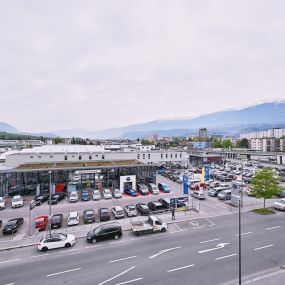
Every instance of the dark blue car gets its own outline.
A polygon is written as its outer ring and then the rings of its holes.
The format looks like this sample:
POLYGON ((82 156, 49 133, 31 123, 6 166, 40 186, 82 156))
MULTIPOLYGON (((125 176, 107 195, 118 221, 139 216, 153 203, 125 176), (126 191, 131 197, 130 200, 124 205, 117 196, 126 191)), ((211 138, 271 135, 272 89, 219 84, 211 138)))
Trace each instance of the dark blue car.
POLYGON ((90 200, 90 196, 88 191, 84 191, 84 189, 81 193, 81 201, 89 201, 90 200))
POLYGON ((164 192, 165 193, 170 193, 170 189, 167 184, 163 183, 160 183, 159 182, 158 187, 159 190, 164 192))
POLYGON ((138 195, 136 190, 132 189, 126 189, 125 188, 124 193, 129 195, 133 197, 137 196, 138 195))

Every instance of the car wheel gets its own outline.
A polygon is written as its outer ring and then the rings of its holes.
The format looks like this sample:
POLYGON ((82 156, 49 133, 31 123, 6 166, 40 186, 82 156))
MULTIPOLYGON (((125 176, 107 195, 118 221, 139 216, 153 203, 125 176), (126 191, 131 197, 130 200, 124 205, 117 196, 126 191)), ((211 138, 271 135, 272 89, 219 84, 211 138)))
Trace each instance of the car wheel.
POLYGON ((166 232, 166 228, 162 228, 161 231, 162 232, 166 232))
POLYGON ((92 239, 92 244, 94 244, 98 241, 95 239, 96 238, 92 239))
POLYGON ((44 252, 48 251, 48 248, 46 247, 44 247, 40 250, 43 252, 44 252))
POLYGON ((66 243, 65 246, 67 248, 71 247, 71 244, 70 243, 66 243))
POLYGON ((116 234, 114 237, 115 240, 118 240, 119 238, 118 234, 117 236, 116 234))

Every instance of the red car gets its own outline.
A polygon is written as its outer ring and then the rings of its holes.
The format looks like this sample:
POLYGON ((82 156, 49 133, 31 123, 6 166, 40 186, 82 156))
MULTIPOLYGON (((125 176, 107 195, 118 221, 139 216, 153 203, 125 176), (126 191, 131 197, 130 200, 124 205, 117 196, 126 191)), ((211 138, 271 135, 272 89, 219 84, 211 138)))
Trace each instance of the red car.
POLYGON ((37 217, 35 221, 36 229, 43 230, 45 230, 48 224, 48 216, 41 216, 37 217))

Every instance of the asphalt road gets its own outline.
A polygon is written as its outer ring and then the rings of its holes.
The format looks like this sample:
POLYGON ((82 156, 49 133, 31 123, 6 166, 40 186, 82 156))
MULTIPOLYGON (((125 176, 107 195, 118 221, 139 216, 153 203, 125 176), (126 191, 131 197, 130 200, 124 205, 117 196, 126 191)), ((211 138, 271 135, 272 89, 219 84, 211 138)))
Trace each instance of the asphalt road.
MULTIPOLYGON (((129 231, 118 241, 101 242, 95 245, 88 244, 84 239, 80 239, 75 247, 68 249, 50 251, 46 253, 39 252, 33 247, 0 252, 0 260, 1 284, 86 284, 111 285, 134 284, 138 285, 147 284, 163 285, 168 284, 192 284, 207 285, 236 284, 238 275, 238 239, 237 235, 238 227, 238 218, 237 214, 232 214, 215 218, 195 220, 172 225, 167 233, 134 237, 129 231)), ((242 214, 242 274, 244 279, 249 279, 253 276, 258 276, 269 270, 274 270, 285 264, 284 243, 285 216, 283 212, 270 216, 261 216, 248 212, 242 214)))

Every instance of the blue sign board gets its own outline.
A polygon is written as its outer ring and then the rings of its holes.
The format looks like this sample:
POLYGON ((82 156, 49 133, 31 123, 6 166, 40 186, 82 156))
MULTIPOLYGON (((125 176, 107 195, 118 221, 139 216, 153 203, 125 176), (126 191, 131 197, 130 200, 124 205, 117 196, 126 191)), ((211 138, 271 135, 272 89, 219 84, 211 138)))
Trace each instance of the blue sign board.
POLYGON ((210 170, 208 165, 206 165, 205 167, 204 165, 205 173, 205 181, 209 181, 210 175, 210 170))
POLYGON ((188 182, 188 176, 184 175, 183 178, 183 193, 184 195, 188 195, 188 189, 189 191, 188 182))

